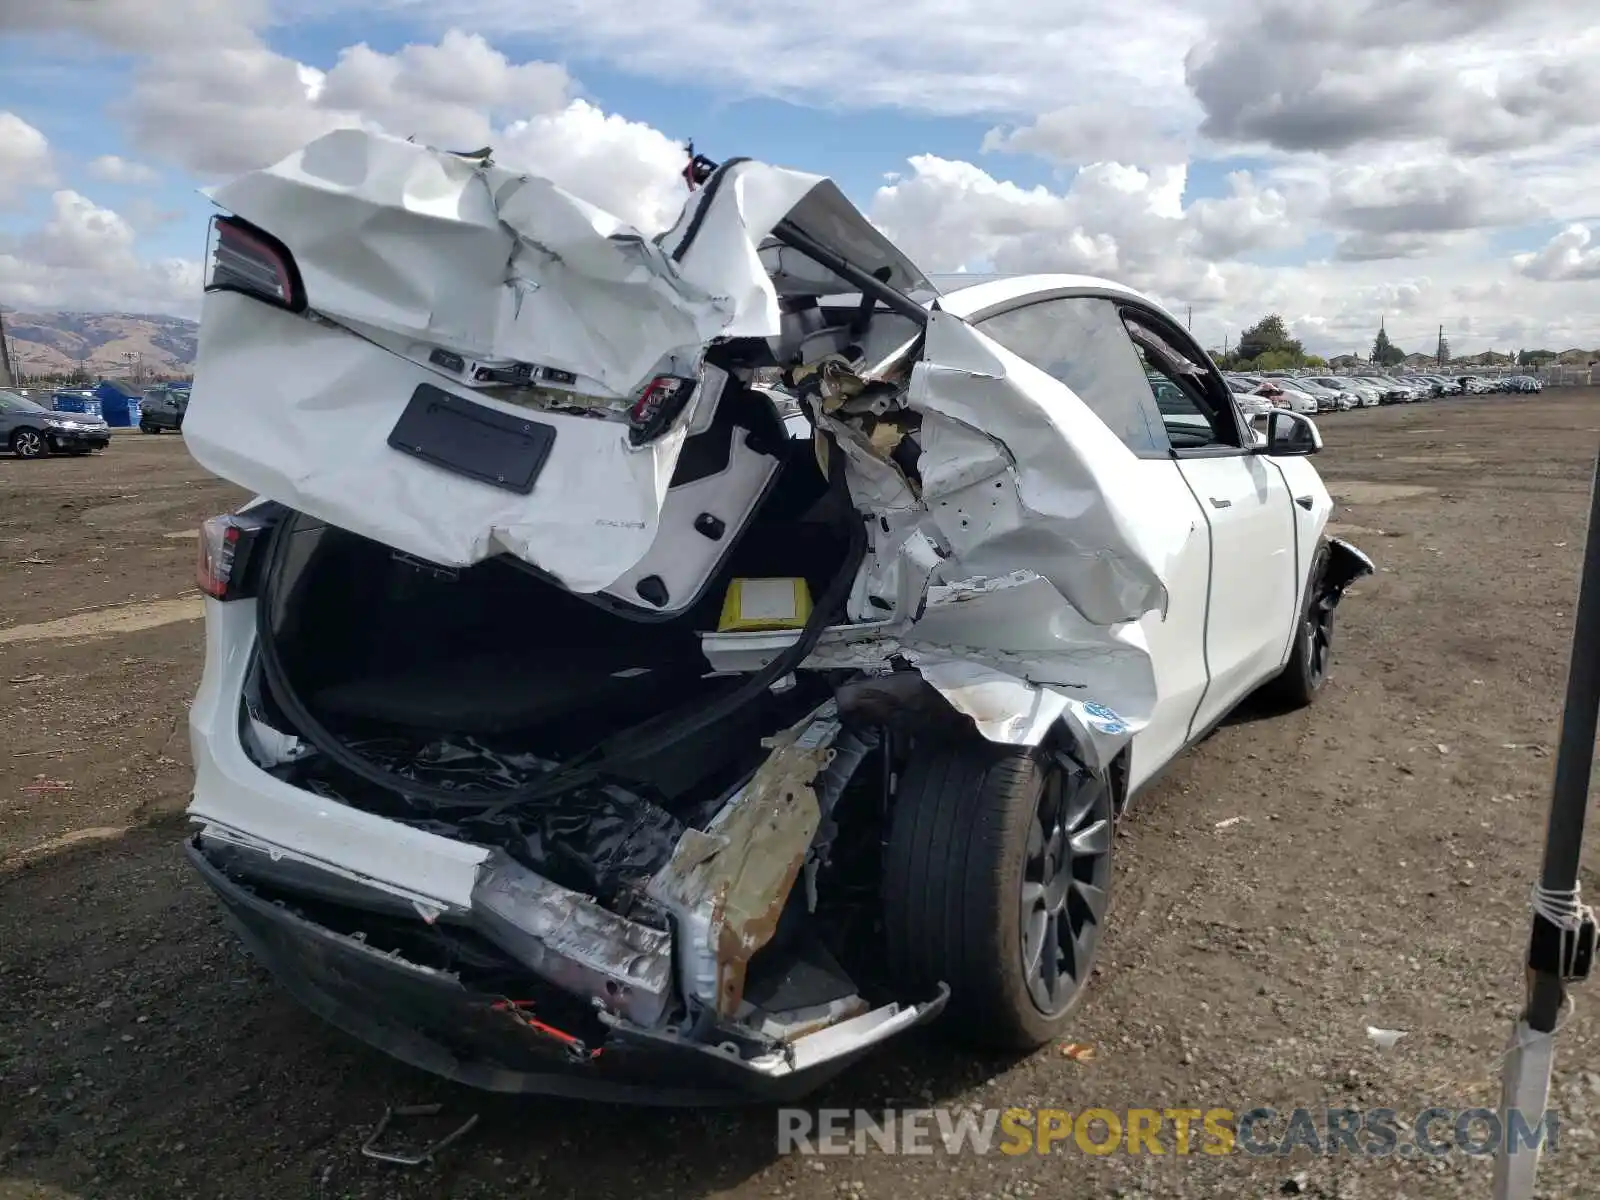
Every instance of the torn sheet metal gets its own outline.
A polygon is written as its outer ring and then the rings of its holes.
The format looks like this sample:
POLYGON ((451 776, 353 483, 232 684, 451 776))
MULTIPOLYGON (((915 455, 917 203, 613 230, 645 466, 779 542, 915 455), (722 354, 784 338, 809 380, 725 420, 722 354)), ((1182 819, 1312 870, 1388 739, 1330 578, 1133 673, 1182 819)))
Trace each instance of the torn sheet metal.
POLYGON ((739 1013, 749 959, 770 940, 820 825, 822 814, 814 782, 834 758, 831 744, 841 727, 831 702, 769 743, 773 748, 766 761, 704 831, 688 829, 671 860, 648 885, 646 894, 678 917, 678 951, 685 992, 729 1020, 739 1013))
POLYGON ((1192 532, 1190 516, 1166 510, 1141 488, 1136 457, 1070 389, 947 312, 932 313, 924 358, 914 368, 908 403, 923 413, 921 470, 924 500, 935 523, 950 543, 956 568, 964 577, 993 577, 1029 569, 1048 579, 1084 618, 1096 625, 1113 626, 1165 608, 1165 570, 1192 532))
POLYGON ((924 616, 902 635, 902 653, 954 707, 970 716, 983 737, 999 743, 1038 745, 1055 721, 1065 717, 1096 763, 1107 762, 1152 715, 1157 699, 1154 670, 1144 632, 1138 621, 1099 627, 1088 622, 1044 577, 1028 572, 1016 572, 1001 578, 934 587, 924 616))
MULTIPOLYGON (((1155 674, 1143 626, 1137 620, 1104 627, 1091 624, 1045 578, 1021 570, 999 578, 932 585, 920 619, 829 627, 801 667, 810 670, 879 670, 892 658, 903 657, 958 711, 967 715, 986 740, 1015 745, 1037 745, 1057 720, 1066 719, 1094 765, 1108 761, 1150 717, 1157 700, 1155 674)), ((701 638, 702 649, 714 670, 757 671, 794 640, 792 631, 767 633, 706 633, 701 638)))
MULTIPOLYGON (((1035 745, 1056 721, 1066 719, 1089 755, 1104 763, 1149 720, 1157 699, 1153 667, 1140 619, 1167 608, 1166 573, 1192 537, 1205 536, 1187 507, 1169 505, 1143 487, 1134 455, 1071 390, 947 312, 934 311, 906 401, 919 416, 915 482, 836 407, 818 422, 838 435, 854 500, 869 515, 871 550, 850 611, 858 620, 885 606, 893 615, 881 633, 880 652, 900 654, 990 741, 1035 745)), ((837 655, 840 645, 824 636, 817 655, 837 655)), ((856 653, 870 652, 872 639, 849 639, 856 653)))
POLYGON ((460 567, 505 551, 541 567, 573 591, 594 592, 612 583, 648 552, 694 403, 665 436, 640 448, 628 445, 626 423, 590 413, 552 410, 528 389, 481 390, 439 362, 530 364, 572 374, 575 392, 629 404, 660 370, 695 376, 708 341, 726 336, 770 336, 779 332, 777 290, 762 261, 762 244, 785 217, 839 254, 908 287, 927 286, 923 275, 822 177, 751 162, 732 163, 691 196, 678 222, 658 242, 540 178, 374 133, 342 129, 318 139, 273 166, 247 174, 213 191, 215 203, 279 239, 292 254, 312 312, 295 315, 225 291, 206 295, 193 397, 184 427, 189 451, 210 471, 294 508, 433 562, 460 567), (554 430, 554 441, 529 495, 518 495, 402 454, 387 444, 390 432, 421 383, 554 430))

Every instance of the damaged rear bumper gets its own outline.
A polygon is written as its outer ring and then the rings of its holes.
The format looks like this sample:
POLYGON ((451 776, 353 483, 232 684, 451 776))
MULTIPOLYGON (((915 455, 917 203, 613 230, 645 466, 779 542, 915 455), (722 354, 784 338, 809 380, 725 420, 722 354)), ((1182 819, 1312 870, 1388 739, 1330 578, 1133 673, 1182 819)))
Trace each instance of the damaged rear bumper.
POLYGON ((303 1006, 344 1032, 414 1067, 482 1090, 657 1105, 713 1105, 794 1100, 826 1082, 883 1042, 940 1014, 947 992, 915 1006, 886 1005, 789 1043, 789 1053, 744 1059, 730 1048, 684 1041, 673 1028, 653 1032, 607 1017, 608 1035, 592 1048, 523 1016, 504 996, 474 989, 452 973, 419 965, 317 923, 288 906, 270 901, 216 865, 195 837, 185 848, 191 863, 220 899, 229 923, 253 955, 303 1006))

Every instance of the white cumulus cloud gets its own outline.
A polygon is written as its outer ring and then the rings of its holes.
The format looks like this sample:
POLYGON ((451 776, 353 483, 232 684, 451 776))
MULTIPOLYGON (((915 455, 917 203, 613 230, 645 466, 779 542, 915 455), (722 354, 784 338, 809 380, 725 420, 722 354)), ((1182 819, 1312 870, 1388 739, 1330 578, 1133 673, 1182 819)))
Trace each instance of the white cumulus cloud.
POLYGON ((103 155, 92 160, 87 166, 88 173, 98 179, 108 183, 142 186, 153 184, 159 179, 159 174, 148 166, 113 155, 103 155))
POLYGON ((0 110, 0 208, 10 207, 28 191, 54 183, 55 173, 50 146, 43 133, 14 113, 0 110))

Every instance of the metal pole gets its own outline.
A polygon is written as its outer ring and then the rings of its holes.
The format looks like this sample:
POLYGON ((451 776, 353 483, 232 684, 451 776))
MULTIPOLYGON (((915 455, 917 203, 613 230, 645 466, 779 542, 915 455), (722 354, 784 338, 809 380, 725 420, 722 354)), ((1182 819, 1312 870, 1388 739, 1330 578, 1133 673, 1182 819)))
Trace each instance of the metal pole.
MULTIPOLYGON (((1546 897, 1575 900, 1600 705, 1600 460, 1597 456, 1569 665, 1567 687, 1547 822, 1540 885, 1546 897)), ((1570 957, 1583 933, 1552 920, 1541 905, 1535 912, 1529 941, 1526 1007, 1514 1027, 1503 1075, 1500 1119, 1502 1138, 1495 1169, 1493 1194, 1497 1200, 1532 1200, 1538 1165, 1538 1145, 1520 1150, 1511 1145, 1514 1110, 1528 1128, 1541 1131, 1548 1106, 1550 1077, 1554 1059, 1554 1034, 1566 1001, 1566 982, 1588 973, 1586 957, 1569 976, 1570 957)))
MULTIPOLYGON (((1556 759, 1540 884, 1546 892, 1570 892, 1577 884, 1600 708, 1600 462, 1597 458, 1572 646, 1565 706, 1556 759)), ((1533 969, 1530 983, 1527 1016, 1531 1027, 1543 1033, 1553 1030, 1566 996, 1560 974, 1533 969)), ((1542 917, 1535 917, 1533 937, 1538 939, 1542 917)))

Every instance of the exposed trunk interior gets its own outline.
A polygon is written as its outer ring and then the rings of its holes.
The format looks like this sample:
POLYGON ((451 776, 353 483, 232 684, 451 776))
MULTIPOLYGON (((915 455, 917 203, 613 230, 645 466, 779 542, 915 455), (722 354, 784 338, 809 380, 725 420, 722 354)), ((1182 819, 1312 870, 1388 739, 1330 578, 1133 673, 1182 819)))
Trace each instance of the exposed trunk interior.
MULTIPOLYGON (((572 595, 509 556, 455 571, 424 564, 344 530, 299 518, 280 568, 272 578, 273 647, 295 700, 347 749, 392 775, 395 787, 378 786, 319 754, 279 768, 297 783, 366 809, 479 843, 497 845, 545 876, 625 910, 635 886, 665 863, 685 826, 703 826, 764 759, 761 739, 791 724, 827 695, 828 681, 805 671, 778 692, 763 690, 731 716, 649 756, 619 761, 594 785, 502 812, 474 812, 498 792, 535 782, 553 767, 642 722, 696 709, 738 684, 740 678, 713 675, 700 649, 699 633, 716 627, 728 581, 736 577, 805 576, 814 596, 824 591, 846 558, 851 509, 823 478, 808 440, 787 438, 771 446, 784 462, 769 493, 692 609, 672 620, 641 620, 595 598, 572 595), (404 795, 407 781, 457 790, 467 802, 461 812, 404 795)), ((272 725, 299 732, 279 698, 264 689, 272 725)), ((746 437, 747 430, 721 420, 700 438, 746 437)), ((705 462, 704 447, 686 462, 705 462)))

